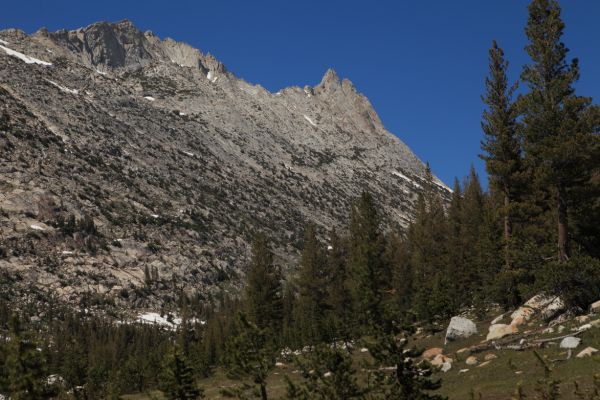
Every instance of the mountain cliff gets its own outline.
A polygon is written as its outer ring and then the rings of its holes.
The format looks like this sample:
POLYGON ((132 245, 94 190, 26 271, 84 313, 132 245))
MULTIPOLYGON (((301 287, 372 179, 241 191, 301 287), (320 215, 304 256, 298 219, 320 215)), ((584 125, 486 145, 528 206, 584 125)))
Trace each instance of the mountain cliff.
MULTIPOLYGON (((203 298, 219 289, 236 287, 243 277, 254 232, 264 230, 272 237, 277 262, 283 266, 294 266, 305 223, 315 221, 321 233, 346 225, 351 202, 363 190, 370 190, 381 205, 386 227, 404 229, 413 216, 414 204, 424 181, 425 166, 400 139, 387 131, 367 98, 348 80, 339 78, 333 70, 328 70, 316 86, 292 87, 273 93, 238 78, 213 57, 185 44, 139 31, 130 21, 114 23, 100 22, 78 30, 50 32, 43 28, 30 36, 17 29, 0 30, 0 269, 11 279, 11 289, 33 294, 44 293, 74 304, 91 298, 120 306, 154 308, 173 298, 176 289, 203 298)), ((440 193, 447 197, 449 189, 436 179, 440 193)))

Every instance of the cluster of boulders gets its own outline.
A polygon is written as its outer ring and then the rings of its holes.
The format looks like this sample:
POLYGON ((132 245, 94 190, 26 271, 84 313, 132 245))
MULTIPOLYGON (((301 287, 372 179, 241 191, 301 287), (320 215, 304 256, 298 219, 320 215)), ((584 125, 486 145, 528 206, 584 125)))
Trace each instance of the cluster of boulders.
POLYGON ((500 339, 509 335, 518 333, 520 327, 528 323, 536 316, 540 316, 543 320, 547 320, 551 319, 564 310, 566 306, 563 300, 557 296, 548 296, 541 294, 533 297, 522 306, 510 314, 510 323, 499 323, 506 318, 506 314, 502 314, 493 320, 488 333, 486 340, 493 340, 500 339))
MULTIPOLYGON (((432 365, 439 368, 443 372, 448 372, 452 367, 455 361, 455 359, 444 354, 444 349, 439 347, 435 347, 427 350, 422 354, 422 358, 427 361, 432 365)), ((482 356, 481 361, 477 356, 473 355, 468 356, 465 360, 465 364, 468 366, 477 367, 484 367, 489 364, 498 357, 495 353, 490 352, 482 356)), ((457 356, 468 351, 468 349, 466 348, 458 351, 457 356)), ((463 373, 468 371, 468 369, 463 369, 459 371, 463 373)))
MULTIPOLYGON (((568 310, 566 304, 560 297, 540 294, 533 297, 511 313, 502 314, 492 320, 485 339, 479 344, 458 350, 453 358, 445 354, 443 348, 439 347, 430 348, 422 354, 422 358, 438 368, 443 372, 449 371, 456 359, 460 358, 461 354, 472 353, 463 360, 467 367, 483 367, 489 364, 499 356, 491 352, 483 353, 488 350, 507 348, 515 348, 524 349, 526 345, 532 343, 538 346, 554 344, 567 351, 567 358, 571 357, 572 352, 581 345, 582 339, 577 336, 586 330, 596 327, 600 327, 600 319, 595 318, 595 314, 600 313, 600 299, 589 306, 590 314, 576 316, 572 310, 568 310), (533 335, 542 335, 556 332, 565 334, 556 338, 540 338, 532 339, 533 335), (567 323, 574 325, 569 333, 565 332, 567 323), (546 328, 540 329, 540 322, 547 324, 546 328), (521 333, 521 336, 508 337, 521 333)), ((454 316, 450 321, 445 334, 445 345, 452 341, 465 339, 479 334, 477 326, 472 320, 464 316, 454 316)), ((577 353, 576 358, 588 357, 600 352, 596 348, 589 346, 577 353)), ((461 369, 460 373, 466 372, 470 369, 461 369)))
POLYGON ((438 347, 434 347, 436 348, 431 348, 427 350, 422 354, 422 358, 430 362, 434 367, 439 367, 442 372, 448 372, 452 367, 453 359, 443 354, 443 349, 438 347))

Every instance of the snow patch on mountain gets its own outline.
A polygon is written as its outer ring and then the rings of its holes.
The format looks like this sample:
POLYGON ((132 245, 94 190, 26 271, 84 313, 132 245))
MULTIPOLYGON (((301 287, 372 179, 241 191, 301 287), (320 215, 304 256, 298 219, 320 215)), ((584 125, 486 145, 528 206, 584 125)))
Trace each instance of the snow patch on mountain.
POLYGON ((0 44, 0 49, 4 50, 6 54, 20 59, 23 61, 28 64, 37 64, 45 66, 50 66, 53 64, 48 62, 37 59, 33 57, 28 56, 24 54, 1 45, 0 44))
MULTIPOLYGON (((140 314, 136 317, 135 322, 144 324, 153 324, 157 325, 162 326, 169 329, 175 329, 182 324, 182 318, 177 316, 169 315, 171 316, 162 316, 156 312, 147 312, 140 314)), ((197 318, 193 318, 187 321, 192 324, 197 323, 201 325, 205 325, 206 321, 195 319, 197 318)))
POLYGON ((51 80, 47 79, 45 79, 47 82, 58 88, 62 91, 68 93, 76 95, 79 94, 79 91, 75 89, 71 89, 61 85, 51 80))

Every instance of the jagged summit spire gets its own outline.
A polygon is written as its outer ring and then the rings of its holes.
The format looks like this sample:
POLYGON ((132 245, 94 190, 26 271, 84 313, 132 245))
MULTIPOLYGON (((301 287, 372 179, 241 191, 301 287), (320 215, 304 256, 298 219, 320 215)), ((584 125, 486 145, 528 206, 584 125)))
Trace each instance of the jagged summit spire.
POLYGON ((325 73, 319 85, 320 86, 327 86, 332 84, 339 85, 340 83, 340 79, 338 75, 334 69, 333 68, 329 68, 325 73))

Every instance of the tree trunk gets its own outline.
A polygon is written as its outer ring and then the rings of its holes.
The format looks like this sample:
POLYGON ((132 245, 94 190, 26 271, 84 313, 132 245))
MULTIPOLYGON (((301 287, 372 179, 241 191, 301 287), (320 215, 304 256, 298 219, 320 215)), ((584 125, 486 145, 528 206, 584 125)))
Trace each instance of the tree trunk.
POLYGON ((510 208, 510 203, 509 190, 507 186, 504 187, 504 222, 503 237, 504 241, 505 261, 505 265, 508 270, 510 267, 510 243, 511 233, 510 208))
POLYGON ((568 226, 568 220, 566 199, 566 195, 565 190, 563 186, 559 186, 558 191, 557 205, 558 207, 558 258, 560 262, 566 262, 569 257, 569 249, 568 226))
POLYGON ((268 400, 266 388, 266 385, 261 383, 260 385, 261 399, 264 400, 268 400))

